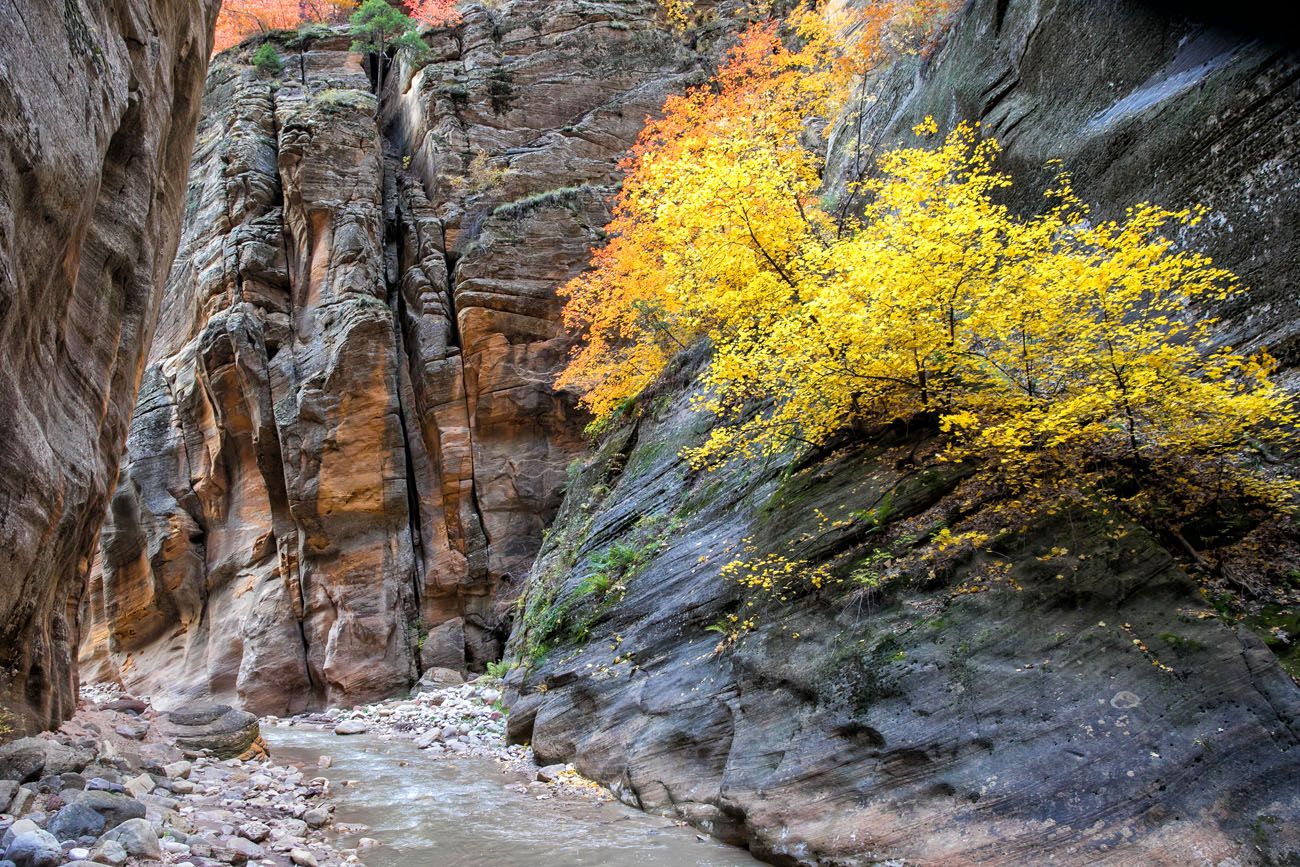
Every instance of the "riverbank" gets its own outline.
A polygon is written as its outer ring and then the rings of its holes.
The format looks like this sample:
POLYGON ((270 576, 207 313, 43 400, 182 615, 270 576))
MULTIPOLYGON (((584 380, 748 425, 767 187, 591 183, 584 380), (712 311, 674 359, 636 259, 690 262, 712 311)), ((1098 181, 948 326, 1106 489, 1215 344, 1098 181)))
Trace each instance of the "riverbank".
POLYGON ((339 849, 330 830, 334 809, 326 777, 267 758, 255 718, 223 706, 195 705, 164 715, 146 701, 102 685, 84 688, 76 715, 57 731, 11 742, 0 749, 0 854, 18 867, 53 867, 70 863, 117 866, 149 863, 194 867, 255 863, 269 867, 338 867, 359 862, 355 850, 339 849))
MULTIPOLYGON (((490 759, 500 764, 503 770, 517 778, 513 781, 539 798, 570 797, 598 801, 614 800, 607 789, 577 773, 572 767, 562 764, 538 767, 530 747, 505 743, 506 712, 500 703, 502 695, 500 680, 484 675, 469 683, 446 682, 445 686, 434 685, 428 679, 411 697, 394 699, 349 709, 334 709, 282 719, 266 716, 263 723, 276 727, 301 727, 330 732, 345 738, 367 734, 383 740, 394 739, 410 741, 429 760, 464 758, 490 759)), ((459 680, 451 671, 443 675, 459 680)))
POLYGON ((544 783, 531 778, 539 771, 486 755, 441 753, 417 747, 412 739, 371 732, 339 737, 328 727, 317 725, 265 726, 272 753, 280 760, 315 766, 320 755, 330 756, 329 767, 319 772, 331 779, 339 847, 356 848, 362 834, 378 843, 358 853, 367 867, 685 867, 759 867, 746 851, 722 844, 668 818, 646 814, 608 797, 590 797, 566 783, 544 783))
POLYGON ((492 864, 496 867, 564 867, 617 864, 660 866, 742 867, 759 863, 745 852, 699 834, 678 822, 640 812, 616 800, 607 790, 562 764, 538 768, 529 747, 506 744, 500 681, 489 677, 458 684, 449 672, 439 682, 425 681, 411 697, 285 718, 257 718, 222 706, 194 705, 166 714, 110 685, 85 687, 77 714, 58 731, 0 747, 0 790, 0 853, 19 867, 167 865, 189 867, 256 864, 266 867, 414 867, 492 864))

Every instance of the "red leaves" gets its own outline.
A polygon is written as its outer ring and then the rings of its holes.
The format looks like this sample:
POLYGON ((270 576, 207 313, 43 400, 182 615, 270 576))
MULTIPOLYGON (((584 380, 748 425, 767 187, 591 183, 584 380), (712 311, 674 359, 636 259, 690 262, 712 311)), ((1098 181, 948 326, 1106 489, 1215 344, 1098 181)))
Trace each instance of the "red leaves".
POLYGON ((455 0, 408 0, 407 5, 409 16, 421 24, 433 27, 440 27, 453 26, 460 22, 462 16, 457 10, 455 0))
POLYGON ((344 20, 356 5, 355 0, 224 0, 216 27, 216 38, 214 50, 218 52, 237 44, 252 34, 279 29, 293 29, 306 22, 338 22, 344 20))

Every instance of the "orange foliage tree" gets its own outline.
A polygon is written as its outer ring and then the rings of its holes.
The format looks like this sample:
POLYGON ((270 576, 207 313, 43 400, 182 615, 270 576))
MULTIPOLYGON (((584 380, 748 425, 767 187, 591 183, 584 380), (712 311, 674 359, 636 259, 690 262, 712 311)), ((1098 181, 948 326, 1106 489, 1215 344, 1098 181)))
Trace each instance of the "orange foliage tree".
POLYGON ((421 24, 436 27, 454 26, 460 22, 462 17, 456 8, 456 0, 410 0, 407 5, 410 17, 421 24))
POLYGON ((224 0, 217 24, 214 50, 218 52, 237 44, 252 34, 279 29, 292 29, 308 22, 341 22, 356 6, 355 0, 224 0))

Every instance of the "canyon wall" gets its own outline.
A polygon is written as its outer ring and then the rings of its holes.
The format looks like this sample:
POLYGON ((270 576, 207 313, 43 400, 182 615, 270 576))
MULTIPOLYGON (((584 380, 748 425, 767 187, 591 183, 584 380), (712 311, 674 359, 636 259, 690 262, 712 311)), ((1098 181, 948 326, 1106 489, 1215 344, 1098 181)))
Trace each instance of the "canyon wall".
POLYGON ((0 704, 25 730, 58 725, 76 706, 78 610, 97 532, 103 520, 159 300, 177 241, 185 175, 210 48, 217 0, 135 0, 32 3, 9 0, 0 34, 0 553, 0 704))
POLYGON ((493 10, 470 6, 459 29, 425 34, 432 56, 393 68, 374 96, 374 68, 327 27, 272 38, 284 68, 258 71, 251 63, 252 43, 214 60, 191 170, 183 236, 132 424, 125 461, 90 581, 83 661, 86 677, 116 679, 161 701, 208 695, 274 714, 378 698, 409 686, 426 666, 479 670, 502 653, 509 609, 562 494, 568 466, 584 449, 584 417, 551 384, 571 345, 560 324, 556 287, 582 269, 606 222, 620 156, 668 93, 698 74, 699 56, 659 24, 655 3, 519 2, 493 10))
MULTIPOLYGON (((1186 552, 1111 516, 1081 511, 998 536, 996 549, 937 564, 915 555, 938 528, 972 526, 953 465, 935 461, 933 439, 900 430, 873 443, 846 442, 799 460, 737 461, 713 472, 693 471, 678 455, 706 439, 712 420, 691 405, 705 354, 699 346, 625 411, 575 478, 533 569, 508 651, 512 738, 531 742, 541 762, 571 761, 636 806, 676 815, 779 864, 862 865, 879 863, 1120 865, 1279 864, 1300 860, 1300 687, 1257 633, 1223 612, 1182 566, 1186 552), (834 568, 845 582, 764 605, 720 573, 725 563, 769 553, 834 568), (754 629, 732 645, 724 635, 745 619, 754 629)), ((831 139, 830 172, 839 185, 930 114, 943 126, 978 119, 1007 145, 1003 163, 1018 180, 1013 205, 1038 209, 1049 159, 1062 157, 1081 195, 1106 217, 1148 197, 1176 207, 1201 200, 1215 213, 1188 238, 1249 281, 1251 293, 1221 312, 1235 344, 1272 347, 1295 381, 1299 170, 1293 157, 1300 126, 1300 63, 1292 53, 1115 2, 976 0, 959 13, 948 37, 933 58, 906 60, 876 76, 863 112, 844 118, 831 139)), ((1297 540, 1260 528, 1219 552, 1258 550, 1293 564, 1297 540)), ((1263 637, 1288 654, 1292 637, 1262 629, 1263 637)))

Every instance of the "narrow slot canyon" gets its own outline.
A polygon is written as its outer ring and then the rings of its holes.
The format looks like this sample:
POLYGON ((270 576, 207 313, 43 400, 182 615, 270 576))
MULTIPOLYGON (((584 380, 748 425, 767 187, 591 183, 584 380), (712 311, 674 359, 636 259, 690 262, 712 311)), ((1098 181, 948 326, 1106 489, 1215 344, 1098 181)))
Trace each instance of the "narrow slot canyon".
POLYGON ((869 865, 1279 865, 1300 863, 1300 293, 1300 39, 1255 7, 1181 9, 1135 0, 830 0, 794 5, 731 0, 9 0, 0 12, 0 256, 0 867, 240 867, 654 865, 853 867, 869 865))

